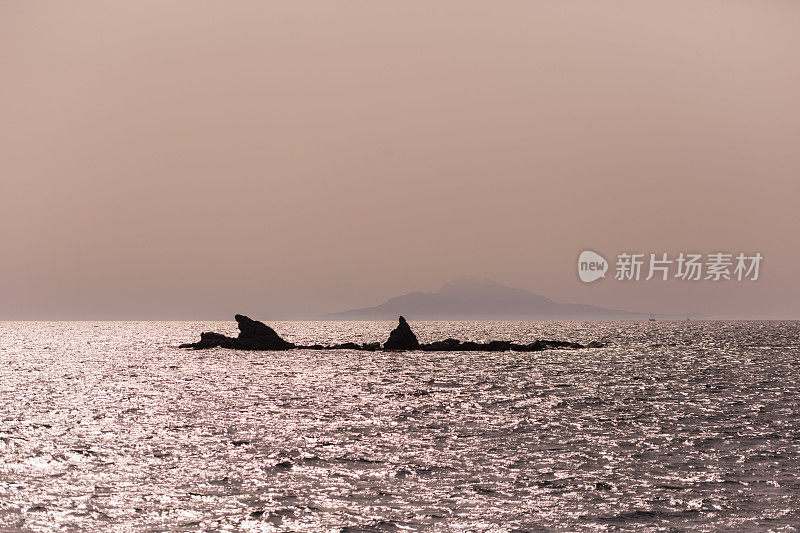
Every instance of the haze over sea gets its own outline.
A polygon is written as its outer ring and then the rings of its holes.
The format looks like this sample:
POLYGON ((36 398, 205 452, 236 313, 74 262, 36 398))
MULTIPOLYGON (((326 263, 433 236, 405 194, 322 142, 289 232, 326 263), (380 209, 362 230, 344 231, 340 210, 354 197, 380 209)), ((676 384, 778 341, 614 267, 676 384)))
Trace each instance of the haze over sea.
MULTIPOLYGON (((359 531, 716 530, 720 529, 794 531, 800 526, 800 322, 415 322, 408 317, 422 343, 452 337, 468 340, 506 339, 529 342, 538 338, 608 342, 607 348, 526 353, 317 351, 249 352, 218 349, 203 351, 179 350, 178 343, 194 341, 202 330, 236 334, 235 322, 0 322, 0 523, 4 531, 359 531)), ((394 322, 270 322, 279 334, 295 343, 383 342, 394 322)))

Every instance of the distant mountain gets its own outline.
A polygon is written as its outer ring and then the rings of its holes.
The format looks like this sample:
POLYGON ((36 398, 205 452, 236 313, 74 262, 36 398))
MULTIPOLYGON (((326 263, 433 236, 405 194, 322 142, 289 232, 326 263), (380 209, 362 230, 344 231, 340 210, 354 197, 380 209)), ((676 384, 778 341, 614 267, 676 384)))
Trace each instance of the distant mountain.
POLYGON ((510 287, 490 280, 458 279, 447 283, 436 293, 413 292, 393 298, 377 306, 340 312, 329 315, 330 318, 359 320, 378 319, 395 319, 400 315, 417 320, 458 319, 532 319, 549 320, 572 319, 631 319, 642 318, 643 314, 579 304, 561 303, 529 291, 510 287))

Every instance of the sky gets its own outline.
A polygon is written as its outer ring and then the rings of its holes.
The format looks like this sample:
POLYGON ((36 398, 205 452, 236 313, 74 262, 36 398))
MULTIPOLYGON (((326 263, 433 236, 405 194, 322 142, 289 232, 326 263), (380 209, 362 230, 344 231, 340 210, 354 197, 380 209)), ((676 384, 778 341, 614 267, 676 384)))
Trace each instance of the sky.
POLYGON ((260 318, 298 318, 376 304, 408 291, 433 291, 452 278, 488 278, 562 301, 657 313, 697 313, 713 318, 800 318, 800 214, 800 3, 792 1, 509 1, 345 2, 78 1, 0 2, 0 319, 229 319, 237 312, 260 318), (579 281, 576 268, 577 255, 588 248, 613 261, 618 252, 759 252, 764 256, 758 281, 579 281))

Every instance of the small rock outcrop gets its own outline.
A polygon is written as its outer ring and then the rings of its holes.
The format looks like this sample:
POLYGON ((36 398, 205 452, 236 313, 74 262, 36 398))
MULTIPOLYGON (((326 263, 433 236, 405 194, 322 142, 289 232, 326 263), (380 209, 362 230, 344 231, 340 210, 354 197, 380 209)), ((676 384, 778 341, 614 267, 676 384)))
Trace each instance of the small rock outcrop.
POLYGON ((420 345, 418 339, 411 329, 404 317, 400 315, 398 326, 393 330, 391 332, 388 339, 384 344, 384 349, 389 350, 411 350, 418 349, 420 345))
POLYGON ((179 347, 185 348, 204 349, 219 347, 233 347, 232 344, 237 339, 230 338, 222 334, 211 332, 203 332, 201 335, 201 339, 196 343, 183 344, 179 347))
POLYGON ((442 341, 437 341, 429 344, 421 345, 421 348, 426 351, 458 351, 461 341, 453 338, 449 338, 442 341))

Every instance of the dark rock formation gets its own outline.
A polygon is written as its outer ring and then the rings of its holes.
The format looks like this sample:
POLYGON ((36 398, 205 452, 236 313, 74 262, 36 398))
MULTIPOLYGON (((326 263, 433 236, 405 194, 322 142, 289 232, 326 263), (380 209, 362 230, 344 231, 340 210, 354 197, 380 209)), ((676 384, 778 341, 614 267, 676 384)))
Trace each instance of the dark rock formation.
MULTIPOLYGON (((372 351, 381 350, 381 344, 376 342, 360 344, 349 342, 327 346, 316 344, 306 346, 293 344, 280 337, 272 328, 261 322, 253 320, 246 316, 237 314, 235 317, 240 331, 238 337, 234 338, 213 332, 203 332, 199 342, 182 344, 180 348, 206 349, 218 347, 243 350, 285 350, 295 348, 300 349, 323 350, 338 349, 372 351)), ((603 348, 604 344, 595 340, 586 346, 573 342, 553 340, 537 340, 528 344, 520 344, 509 341, 493 340, 487 343, 468 341, 463 342, 457 339, 452 338, 421 345, 404 317, 400 315, 398 324, 382 347, 386 350, 464 351, 501 352, 505 351, 532 352, 551 349, 603 348)))
POLYGON ((501 341, 493 340, 488 343, 487 348, 490 351, 509 351, 511 348, 511 341, 501 341))
POLYGON ((411 329, 404 317, 400 316, 398 325, 390 334, 389 338, 384 344, 384 349, 391 350, 411 350, 418 349, 420 345, 416 336, 411 329))
POLYGON ((542 340, 537 342, 541 342, 545 349, 551 348, 562 349, 580 349, 586 347, 578 343, 575 343, 566 341, 550 340, 542 340))
POLYGON ((180 348, 207 349, 217 347, 233 347, 228 345, 237 340, 218 333, 212 332, 202 332, 200 341, 193 343, 180 344, 180 348))
POLYGON ((278 339, 282 340, 273 329, 262 322, 253 320, 244 315, 236 314, 234 317, 237 322, 238 327, 240 331, 238 338, 265 338, 278 339))
POLYGON ((351 342, 346 342, 348 343, 337 344, 331 347, 331 349, 342 349, 357 350, 361 350, 362 346, 358 344, 351 342))
POLYGON ((575 343, 565 341, 545 340, 537 340, 528 344, 521 344, 508 341, 504 341, 494 340, 487 343, 480 343, 472 341, 468 341, 462 342, 456 339, 449 338, 443 341, 439 341, 428 344, 424 344, 420 345, 420 349, 426 351, 482 351, 499 352, 503 351, 534 352, 549 349, 578 349, 586 347, 604 347, 599 343, 595 343, 585 346, 575 343))
POLYGON ((461 341, 457 339, 449 338, 442 341, 438 341, 428 344, 420 345, 420 349, 427 351, 455 351, 459 350, 459 346, 461 343, 461 341))
POLYGON ((180 345, 181 348, 206 349, 217 347, 246 350, 284 350, 296 347, 295 345, 284 340, 271 328, 262 322, 255 321, 246 316, 237 314, 235 316, 240 332, 237 338, 233 338, 214 332, 201 332, 201 340, 196 343, 189 343, 180 345))
POLYGON ((466 341, 461 343, 458 350, 465 351, 478 351, 483 349, 484 345, 477 343, 473 341, 466 341))
POLYGON ((294 344, 287 342, 276 333, 273 329, 262 322, 253 320, 246 316, 242 315, 236 314, 234 319, 237 321, 240 332, 237 338, 237 348, 242 349, 269 350, 283 350, 293 348, 294 344))

